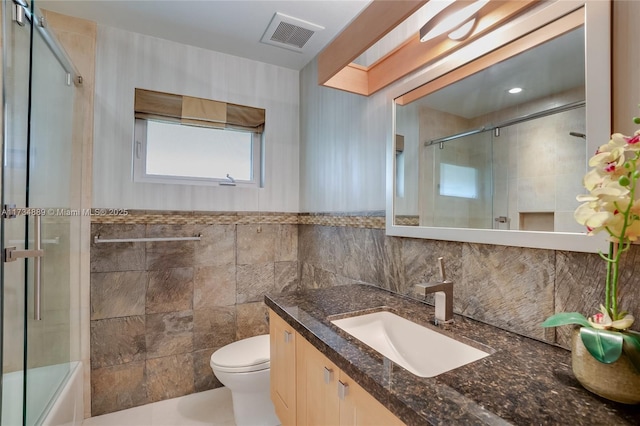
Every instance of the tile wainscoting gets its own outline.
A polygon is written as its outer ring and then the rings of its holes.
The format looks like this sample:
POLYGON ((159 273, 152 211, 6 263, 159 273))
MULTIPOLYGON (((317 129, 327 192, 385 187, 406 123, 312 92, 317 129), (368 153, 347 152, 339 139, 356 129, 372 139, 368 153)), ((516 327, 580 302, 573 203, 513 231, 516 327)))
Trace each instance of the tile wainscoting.
POLYGON ((218 348, 240 339, 269 332, 263 298, 266 292, 285 291, 298 285, 296 215, 238 214, 193 214, 162 212, 132 212, 125 216, 94 216, 92 226, 91 263, 91 402, 93 416, 222 386, 214 377, 209 364, 210 355, 218 348), (98 243, 92 241, 97 234, 102 239, 127 238, 201 236, 201 241, 98 243))
MULTIPOLYGON (((384 229, 306 225, 298 226, 298 262, 301 273, 299 282, 302 287, 316 288, 357 283, 368 283, 399 293, 413 296, 414 284, 434 280, 439 276, 437 257, 444 256, 449 279, 454 281, 454 312, 526 336, 569 348, 571 328, 546 329, 539 327, 542 321, 554 312, 573 311, 595 313, 604 299, 605 264, 597 254, 407 238, 385 236, 384 229)), ((640 275, 636 270, 640 262, 640 247, 635 245, 622 257, 620 294, 624 301, 623 308, 637 313, 640 308, 640 275)), ((636 322, 633 328, 640 331, 640 323, 636 322)))
MULTIPOLYGON (((266 292, 366 283, 411 296, 415 284, 437 278, 436 257, 444 256, 449 276, 454 282, 454 312, 527 336, 568 347, 570 329, 542 329, 539 325, 550 313, 562 311, 595 312, 604 296, 604 263, 594 254, 394 237, 385 236, 383 212, 338 214, 162 212, 156 211, 131 211, 125 216, 93 216, 91 234, 105 238, 168 237, 201 235, 202 241, 113 243, 91 243, 91 352, 92 416, 221 386, 209 368, 209 357, 215 349, 239 339, 268 332, 263 297, 266 292)), ((637 311, 640 304, 640 279, 633 266, 640 263, 640 250, 636 245, 624 258, 621 289, 627 309, 637 311)))

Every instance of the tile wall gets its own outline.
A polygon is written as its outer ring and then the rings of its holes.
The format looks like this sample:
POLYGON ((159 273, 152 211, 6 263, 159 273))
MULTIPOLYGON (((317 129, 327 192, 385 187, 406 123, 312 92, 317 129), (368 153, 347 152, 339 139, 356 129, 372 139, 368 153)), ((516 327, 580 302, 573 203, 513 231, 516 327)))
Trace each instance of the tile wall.
MULTIPOLYGON (((96 218, 92 226, 92 237, 115 238, 203 235, 200 242, 91 243, 91 350, 92 416, 220 386, 209 368, 209 357, 215 349, 239 339, 267 332, 263 299, 264 293, 364 283, 370 284, 415 297, 413 285, 438 277, 436 257, 444 256, 449 278, 454 281, 454 312, 464 315, 522 335, 568 347, 570 329, 543 329, 539 325, 547 316, 560 311, 595 312, 604 295, 604 264, 595 254, 393 237, 385 236, 382 212, 355 216, 335 214, 270 215, 259 217, 254 214, 139 214, 108 219, 96 218)), ((640 263, 640 249, 635 245, 624 257, 621 293, 628 309, 636 311, 640 305, 640 279, 633 266, 640 263)))
MULTIPOLYGON (((570 343, 570 328, 544 329, 539 324, 552 313, 565 311, 596 312, 604 296, 604 282, 605 266, 597 254, 406 238, 386 236, 384 229, 337 226, 302 225, 298 227, 299 263, 301 272, 300 286, 304 288, 328 287, 356 283, 368 283, 414 297, 413 285, 438 278, 437 258, 443 255, 449 279, 454 281, 454 312, 522 335, 568 347, 570 343)), ((640 306, 640 276, 635 269, 640 263, 640 247, 635 246, 623 256, 620 295, 624 300, 624 309, 637 312, 640 306)), ((634 328, 640 331, 640 324, 635 324, 634 328)))
POLYGON ((214 377, 209 364, 210 355, 217 349, 236 340, 268 332, 263 296, 266 292, 283 291, 297 287, 297 225, 291 223, 291 215, 265 216, 234 214, 229 215, 149 214, 131 211, 127 216, 97 217, 92 224, 91 269, 91 412, 93 416, 222 386, 214 377), (190 236, 201 235, 201 241, 94 243, 96 234, 101 239, 190 236))

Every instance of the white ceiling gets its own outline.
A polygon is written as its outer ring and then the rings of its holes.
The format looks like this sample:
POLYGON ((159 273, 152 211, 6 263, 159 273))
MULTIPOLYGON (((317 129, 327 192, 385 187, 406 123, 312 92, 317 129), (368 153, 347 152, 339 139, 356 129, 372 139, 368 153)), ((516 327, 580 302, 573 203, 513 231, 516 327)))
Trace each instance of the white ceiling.
POLYGON ((585 87, 585 62, 584 29, 581 27, 486 69, 428 95, 420 100, 421 105, 467 118, 473 118, 486 114, 547 97, 580 87, 585 87), (508 94, 508 88, 519 87, 524 90, 516 95, 508 94))
MULTIPOLYGON (((300 70, 308 63, 366 7, 371 0, 35 0, 38 7, 69 15, 91 20, 106 25, 288 68, 300 70), (326 28, 315 32, 301 53, 259 42, 277 12, 326 28)), ((584 63, 583 32, 576 31, 520 56, 433 94, 422 100, 431 107, 466 117, 473 117, 541 97, 584 84, 584 63), (518 85, 526 89, 518 96, 505 95, 505 89, 518 85)), ((382 55, 416 32, 417 28, 434 13, 430 1, 397 29, 371 48, 367 53, 382 55)))
POLYGON ((309 62, 354 18, 366 7, 370 0, 186 0, 36 0, 36 5, 41 8, 94 21, 104 25, 144 34, 288 68, 300 70, 309 62), (276 11, 320 26, 325 30, 316 31, 300 53, 260 42, 276 11))

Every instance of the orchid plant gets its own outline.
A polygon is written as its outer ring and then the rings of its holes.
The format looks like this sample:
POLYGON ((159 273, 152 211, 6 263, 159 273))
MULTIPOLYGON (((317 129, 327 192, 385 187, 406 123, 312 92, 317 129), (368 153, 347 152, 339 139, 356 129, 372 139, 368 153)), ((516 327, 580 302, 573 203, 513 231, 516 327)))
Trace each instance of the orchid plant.
MULTIPOLYGON (((600 311, 588 318, 577 312, 559 313, 552 316, 542 323, 543 328, 570 324, 581 325, 580 336, 584 345, 593 357, 603 363, 609 364, 618 360, 623 351, 629 358, 635 367, 640 373, 640 333, 629 330, 634 321, 634 316, 620 308, 618 296, 618 289, 621 255, 631 247, 631 243, 640 239, 640 200, 636 200, 636 192, 640 175, 640 129, 632 136, 625 136, 619 133, 613 134, 609 142, 599 147, 596 153, 589 161, 589 165, 592 169, 585 175, 583 183, 589 194, 577 195, 577 200, 583 203, 576 209, 574 216, 579 224, 586 226, 589 236, 604 231, 609 235, 609 252, 600 254, 606 265, 605 303, 600 305, 600 311)), ((640 118, 636 117, 633 122, 640 125, 640 118)))

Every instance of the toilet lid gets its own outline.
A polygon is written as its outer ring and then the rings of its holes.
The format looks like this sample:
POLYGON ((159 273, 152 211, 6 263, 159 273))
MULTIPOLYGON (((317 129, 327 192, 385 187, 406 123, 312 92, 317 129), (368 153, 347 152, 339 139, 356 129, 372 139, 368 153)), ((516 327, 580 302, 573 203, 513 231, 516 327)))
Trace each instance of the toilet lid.
POLYGON ((268 369, 270 365, 270 347, 269 334, 244 339, 234 342, 223 347, 214 352, 211 356, 210 364, 213 369, 226 372, 247 372, 268 369))

